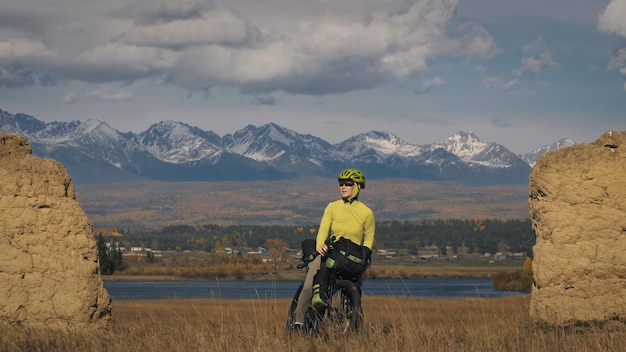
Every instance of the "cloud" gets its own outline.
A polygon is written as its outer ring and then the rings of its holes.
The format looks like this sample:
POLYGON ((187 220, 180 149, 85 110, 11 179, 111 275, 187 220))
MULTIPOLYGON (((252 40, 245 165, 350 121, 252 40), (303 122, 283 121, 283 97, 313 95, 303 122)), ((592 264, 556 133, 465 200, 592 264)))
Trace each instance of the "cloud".
POLYGON ((545 45, 545 41, 543 37, 539 36, 536 40, 523 46, 523 51, 525 54, 529 54, 539 52, 545 45))
POLYGON ((260 36, 259 30, 248 25, 244 19, 229 11, 206 11, 193 18, 179 18, 169 21, 150 22, 145 25, 137 25, 115 39, 125 44, 130 45, 179 49, 183 49, 193 46, 213 45, 234 46, 244 46, 256 36, 260 36))
POLYGON ((48 58, 58 56, 55 52, 47 48, 42 42, 20 39, 12 39, 5 41, 0 41, 0 62, 5 63, 5 62, 26 61, 33 62, 48 58))
POLYGON ((499 50, 495 47, 493 36, 484 28, 475 24, 463 23, 451 33, 453 34, 457 33, 460 35, 458 38, 454 37, 443 44, 441 53, 452 56, 458 56, 477 57, 481 59, 491 59, 499 50))
POLYGON ((212 1, 196 0, 182 0, 177 1, 159 1, 153 6, 143 6, 141 2, 134 2, 124 7, 122 12, 118 10, 118 14, 122 17, 126 17, 132 19, 138 24, 147 24, 197 18, 201 14, 216 7, 212 1))
POLYGON ((626 1, 622 0, 611 0, 601 15, 599 15, 599 23, 598 27, 601 32, 609 34, 613 34, 626 37, 626 21, 624 20, 626 17, 626 1))
POLYGON ((413 91, 418 94, 422 94, 428 92, 432 86, 433 87, 442 85, 446 82, 438 76, 435 77, 431 79, 428 79, 423 81, 421 87, 418 88, 413 91))
POLYGON ((624 77, 625 81, 623 88, 626 92, 626 46, 616 51, 611 58, 608 68, 611 69, 619 69, 619 73, 624 77))
POLYGON ((552 60, 552 53, 547 51, 543 53, 538 57, 523 57, 521 60, 521 65, 515 72, 515 77, 532 77, 536 75, 540 72, 550 68, 558 67, 558 64, 552 60))
POLYGON ((271 106, 276 105, 276 98, 270 95, 255 95, 253 98, 252 104, 257 105, 269 105, 271 106))
POLYGON ((104 90, 95 90, 87 93, 86 92, 86 96, 95 97, 108 101, 123 101, 132 99, 133 94, 129 92, 111 92, 104 90))
POLYGON ((67 92, 62 99, 64 103, 69 104, 71 104, 70 105, 75 103, 79 100, 77 95, 72 92, 67 92))
POLYGON ((514 126, 514 125, 510 120, 501 118, 502 117, 495 117, 488 120, 495 126, 501 128, 506 128, 514 126))
POLYGON ((510 90, 517 86, 520 82, 518 78, 514 78, 507 81, 504 81, 498 78, 494 77, 486 77, 481 81, 481 85, 486 88, 493 88, 505 90, 510 90))
MULTIPOLYGON (((548 69, 558 68, 559 64, 553 60, 551 51, 545 51, 536 56, 523 56, 520 61, 520 66, 514 70, 513 75, 510 79, 504 80, 496 77, 488 76, 482 80, 481 85, 486 88, 493 88, 505 90, 511 90, 518 86, 523 80, 531 78, 548 69)), ((527 54, 540 51, 545 45, 544 37, 538 37, 536 40, 523 46, 523 52, 527 54)), ((548 83, 541 80, 541 85, 545 85, 548 83)), ((480 72, 482 72, 482 66, 481 68, 480 72)))
POLYGON ((227 2, 191 0, 154 1, 140 0, 122 0, 107 4, 94 0, 62 0, 59 6, 33 4, 34 0, 24 0, 12 5, 11 11, 28 20, 7 22, 0 27, 0 85, 7 87, 41 84, 55 79, 88 82, 131 82, 144 79, 152 79, 192 91, 203 91, 214 87, 235 88, 244 93, 255 94, 271 94, 275 92, 314 95, 337 94, 378 87, 394 81, 404 81, 425 73, 438 57, 475 57, 481 59, 493 57, 496 49, 491 35, 480 25, 465 23, 452 25, 459 0, 408 0, 327 2, 322 0, 312 0, 297 6, 286 0, 268 0, 260 4, 253 2, 227 2), (38 23, 26 29, 25 23, 38 23))
POLYGON ((621 67, 626 66, 626 47, 623 47, 618 50, 617 49, 611 57, 608 67, 610 69, 617 69, 621 67))
POLYGON ((437 76, 431 79, 427 80, 424 81, 423 85, 428 88, 430 87, 437 86, 441 85, 445 83, 444 80, 437 76))
POLYGON ((4 41, 0 40, 0 87, 12 88, 36 85, 44 86, 53 84, 57 81, 53 74, 35 68, 47 60, 53 60, 58 56, 55 52, 47 48, 42 42, 23 39, 11 39, 4 41))
MULTIPOLYGON (((599 17, 599 22, 598 27, 600 31, 604 33, 617 35, 626 38, 626 21, 624 20, 626 17, 626 1, 622 0, 612 0, 605 9, 605 10, 599 17)), ((608 68, 613 70, 615 69, 619 69, 620 74, 624 77, 625 81, 623 88, 626 92, 626 46, 618 50, 611 56, 608 68)))

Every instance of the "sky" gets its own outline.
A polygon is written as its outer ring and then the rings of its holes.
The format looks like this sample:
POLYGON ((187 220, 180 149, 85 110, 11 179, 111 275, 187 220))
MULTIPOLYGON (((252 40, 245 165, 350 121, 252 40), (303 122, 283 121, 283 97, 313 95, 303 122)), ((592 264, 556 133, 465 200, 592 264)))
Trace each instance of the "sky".
POLYGON ((482 140, 501 144, 519 155, 567 137, 578 143, 593 142, 608 130, 626 130, 626 0, 213 0, 54 0, 1 0, 0 5, 0 109, 13 114, 24 113, 46 122, 97 119, 120 131, 140 133, 159 121, 180 121, 224 136, 251 125, 260 126, 272 122, 301 134, 310 134, 334 144, 368 131, 387 131, 412 144, 421 145, 442 141, 460 131, 472 131, 482 140))

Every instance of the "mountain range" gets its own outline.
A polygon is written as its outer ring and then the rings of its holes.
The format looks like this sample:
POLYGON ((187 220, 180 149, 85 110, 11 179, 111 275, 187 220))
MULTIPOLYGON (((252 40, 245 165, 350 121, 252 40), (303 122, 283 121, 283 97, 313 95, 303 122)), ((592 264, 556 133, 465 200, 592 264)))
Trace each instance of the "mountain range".
POLYGON ((359 168, 370 178, 398 177, 426 181, 453 181, 468 185, 525 184, 536 160, 546 152, 576 144, 565 138, 524 155, 516 155, 500 144, 482 141, 473 132, 461 131, 441 142, 424 145, 415 145, 405 142, 390 132, 372 131, 357 135, 337 144, 331 144, 318 137, 300 134, 272 123, 261 126, 250 125, 233 133, 222 136, 177 121, 163 121, 152 125, 142 133, 121 132, 98 120, 47 123, 22 113, 12 114, 0 109, 0 132, 20 134, 27 138, 33 149, 33 155, 57 160, 64 164, 76 184, 97 184, 145 180, 168 181, 242 181, 291 179, 311 176, 336 177, 339 171, 347 167, 359 168))

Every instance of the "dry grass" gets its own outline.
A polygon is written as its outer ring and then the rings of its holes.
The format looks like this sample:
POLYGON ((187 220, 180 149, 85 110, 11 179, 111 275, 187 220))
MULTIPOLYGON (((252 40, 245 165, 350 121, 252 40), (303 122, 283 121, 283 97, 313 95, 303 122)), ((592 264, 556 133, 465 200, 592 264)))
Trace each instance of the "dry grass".
POLYGON ((0 330, 0 351, 240 351, 244 352, 259 351, 475 351, 626 351, 626 332, 620 323, 602 326, 596 325, 566 329, 549 329, 534 325, 529 318, 529 295, 511 297, 474 299, 420 299, 401 297, 364 297, 364 310, 366 317, 366 325, 364 334, 344 337, 328 332, 325 338, 286 335, 283 329, 289 300, 224 300, 210 299, 192 300, 114 301, 114 319, 110 330, 84 333, 18 329, 5 327, 0 330))

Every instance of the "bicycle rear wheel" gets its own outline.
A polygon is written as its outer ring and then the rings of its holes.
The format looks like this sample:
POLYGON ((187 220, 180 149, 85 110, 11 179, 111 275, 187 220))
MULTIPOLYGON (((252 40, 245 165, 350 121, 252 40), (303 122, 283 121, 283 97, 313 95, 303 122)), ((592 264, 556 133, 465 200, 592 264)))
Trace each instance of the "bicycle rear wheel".
POLYGON ((343 333, 352 332, 358 332, 362 330, 363 324, 363 313, 361 303, 361 294, 359 286, 353 282, 348 280, 339 280, 333 285, 332 294, 327 313, 328 320, 337 327, 337 329, 343 333))

